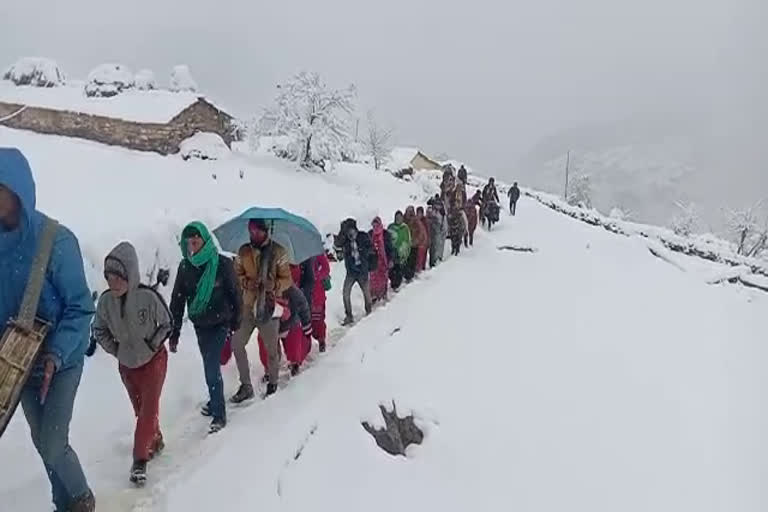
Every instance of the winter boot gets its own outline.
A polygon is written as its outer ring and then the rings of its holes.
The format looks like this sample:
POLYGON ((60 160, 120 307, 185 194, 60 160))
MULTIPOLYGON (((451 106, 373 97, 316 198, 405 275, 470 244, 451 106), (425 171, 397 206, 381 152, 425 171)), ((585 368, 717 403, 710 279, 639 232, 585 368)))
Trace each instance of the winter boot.
POLYGON ((318 342, 319 348, 319 352, 322 353, 326 352, 326 341, 324 340, 319 340, 318 342))
POLYGON ((269 377, 266 373, 262 376, 261 381, 261 382, 265 384, 269 383, 269 377))
POLYGON ((266 391, 265 398, 270 396, 276 393, 277 389, 277 384, 272 383, 268 383, 266 391))
POLYGON ((95 498, 91 490, 87 492, 87 493, 79 497, 74 499, 71 503, 69 507, 68 512, 95 512, 95 498))
POLYGON ((239 388, 236 394, 231 397, 230 401, 234 404, 239 404, 247 400, 253 399, 255 395, 254 392, 253 386, 249 384, 242 384, 239 388))
POLYGON ((346 316, 343 322, 342 321, 342 326, 350 326, 354 324, 354 318, 351 316, 346 316))
POLYGON ((147 461, 142 460, 138 460, 133 462, 130 472, 130 481, 138 486, 142 486, 145 484, 147 476, 146 472, 147 470, 147 461))
POLYGON ((226 420, 218 418, 214 418, 209 428, 209 434, 214 434, 219 432, 224 428, 226 427, 226 420))
POLYGON ((296 363, 294 363, 290 365, 290 370, 291 376, 297 376, 299 373, 300 369, 300 365, 296 363))
POLYGON ((211 417, 212 415, 210 411, 210 402, 207 403, 201 407, 201 415, 207 417, 211 417))

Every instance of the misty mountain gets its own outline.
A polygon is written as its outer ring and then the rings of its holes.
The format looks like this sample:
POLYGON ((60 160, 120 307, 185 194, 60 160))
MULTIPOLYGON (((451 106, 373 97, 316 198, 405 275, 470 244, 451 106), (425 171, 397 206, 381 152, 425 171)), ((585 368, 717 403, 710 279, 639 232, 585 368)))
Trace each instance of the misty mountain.
POLYGON ((742 117, 682 116, 649 117, 601 123, 585 124, 542 139, 517 164, 517 176, 525 185, 560 194, 564 191, 567 154, 570 150, 570 172, 587 174, 591 178, 593 203, 596 208, 606 213, 617 207, 630 214, 634 220, 666 226, 678 211, 676 202, 696 202, 705 228, 717 232, 723 231, 723 209, 746 206, 768 195, 768 174, 759 158, 760 140, 764 140, 764 131, 742 117))

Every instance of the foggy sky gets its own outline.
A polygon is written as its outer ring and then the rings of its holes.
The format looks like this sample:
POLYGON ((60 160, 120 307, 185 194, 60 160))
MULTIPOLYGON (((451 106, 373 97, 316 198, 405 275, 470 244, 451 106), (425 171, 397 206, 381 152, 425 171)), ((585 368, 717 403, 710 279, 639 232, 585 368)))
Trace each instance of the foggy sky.
POLYGON ((104 62, 121 62, 134 69, 153 68, 160 82, 166 84, 171 66, 186 62, 203 90, 240 116, 256 115, 273 97, 275 84, 302 69, 319 71, 333 85, 357 84, 363 111, 374 107, 380 117, 396 128, 398 141, 466 160, 487 172, 505 176, 514 162, 542 137, 589 122, 658 115, 661 124, 668 113, 714 113, 744 127, 756 122, 765 127, 768 47, 763 29, 768 15, 764 0, 483 0, 447 2, 443 0, 286 0, 269 2, 240 0, 137 0, 114 2, 103 0, 0 0, 0 67, 10 65, 18 56, 44 56, 56 59, 70 77, 84 78, 90 69, 104 62))

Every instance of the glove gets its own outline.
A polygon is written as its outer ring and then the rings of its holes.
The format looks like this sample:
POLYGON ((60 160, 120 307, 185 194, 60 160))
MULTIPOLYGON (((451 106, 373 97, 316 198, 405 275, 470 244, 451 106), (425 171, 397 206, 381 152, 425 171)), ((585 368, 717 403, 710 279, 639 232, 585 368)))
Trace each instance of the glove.
POLYGON ((177 353, 179 341, 179 336, 177 335, 173 335, 169 340, 169 348, 172 353, 177 353))
POLYGON ((311 338, 313 331, 311 322, 310 324, 304 325, 302 326, 302 330, 305 337, 310 338, 311 338))
POLYGON ((89 346, 86 351, 85 354, 88 358, 92 357, 97 349, 97 343, 95 338, 91 337, 89 346))

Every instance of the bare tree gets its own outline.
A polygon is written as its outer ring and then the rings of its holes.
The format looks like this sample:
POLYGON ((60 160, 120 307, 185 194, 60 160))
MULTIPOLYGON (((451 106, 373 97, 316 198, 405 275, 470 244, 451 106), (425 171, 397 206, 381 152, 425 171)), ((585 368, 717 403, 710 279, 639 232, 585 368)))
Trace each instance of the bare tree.
POLYGON ((697 232, 700 227, 700 219, 697 207, 695 203, 682 201, 677 201, 675 204, 679 211, 672 220, 671 227, 675 234, 680 236, 687 237, 697 232))
POLYGON ((726 219, 729 230, 737 246, 737 254, 750 257, 756 257, 765 250, 768 243, 768 219, 763 212, 763 205, 764 201, 760 200, 748 208, 740 210, 730 210, 726 212, 726 219))
POLYGON ((392 149, 391 141, 394 130, 384 128, 377 122, 373 111, 369 111, 367 115, 367 121, 368 135, 364 142, 366 151, 370 154, 374 162, 374 166, 377 171, 391 153, 392 149))

